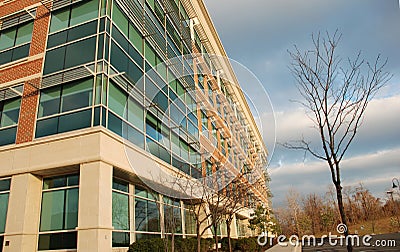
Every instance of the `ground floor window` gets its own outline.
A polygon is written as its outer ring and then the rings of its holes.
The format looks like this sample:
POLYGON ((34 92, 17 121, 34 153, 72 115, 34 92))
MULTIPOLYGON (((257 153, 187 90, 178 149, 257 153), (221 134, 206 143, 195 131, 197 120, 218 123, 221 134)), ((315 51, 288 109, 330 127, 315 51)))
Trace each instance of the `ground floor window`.
POLYGON ((11 179, 7 178, 3 179, 0 179, 0 252, 2 251, 3 244, 4 240, 4 233, 5 231, 7 214, 9 197, 10 189, 10 185, 11 179))
POLYGON ((168 197, 153 191, 141 185, 135 185, 114 176, 112 190, 112 224, 113 228, 112 237, 112 247, 128 247, 133 241, 143 239, 162 238, 162 233, 168 236, 173 234, 177 236, 194 236, 196 233, 196 222, 194 214, 189 206, 184 204, 181 200, 168 197))
POLYGON ((73 249, 77 248, 77 234, 76 229, 78 222, 79 183, 79 175, 68 175, 59 177, 45 178, 43 181, 43 186, 42 201, 40 221, 38 249, 43 250, 68 249, 73 249))
POLYGON ((112 205, 112 224, 114 228, 112 235, 112 247, 128 247, 130 243, 130 228, 129 209, 130 211, 129 202, 129 183, 113 178, 112 205))

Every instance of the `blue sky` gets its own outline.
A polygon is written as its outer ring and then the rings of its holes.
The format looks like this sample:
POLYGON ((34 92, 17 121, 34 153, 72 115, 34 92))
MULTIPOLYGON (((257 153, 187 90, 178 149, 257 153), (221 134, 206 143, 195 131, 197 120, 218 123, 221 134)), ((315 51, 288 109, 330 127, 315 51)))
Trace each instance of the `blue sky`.
MULTIPOLYGON (((378 197, 385 198, 385 191, 389 189, 393 177, 400 177, 400 12, 398 0, 250 0, 243 1, 234 0, 204 0, 216 28, 229 57, 239 62, 251 70, 261 82, 269 96, 275 113, 277 142, 299 139, 303 135, 317 144, 319 140, 311 126, 311 121, 305 116, 304 111, 299 105, 290 101, 300 98, 293 78, 288 69, 290 59, 287 50, 293 49, 294 43, 301 49, 311 49, 311 34, 324 31, 334 32, 337 28, 343 34, 339 47, 339 52, 342 57, 354 57, 360 50, 365 59, 372 61, 379 54, 388 59, 387 69, 394 75, 386 87, 382 89, 368 107, 365 120, 342 165, 343 171, 343 185, 356 185, 361 182, 378 197)), ((271 185, 274 207, 282 205, 285 200, 285 194, 291 188, 298 190, 302 195, 311 192, 325 192, 331 183, 330 175, 326 164, 296 151, 283 149, 277 146, 271 157, 269 170, 272 178, 271 185)), ((268 129, 271 122, 269 114, 259 108, 259 118, 264 128, 268 129)), ((271 132, 263 130, 264 138, 271 142, 271 132)), ((252 87, 247 83, 240 84, 250 91, 252 87)))

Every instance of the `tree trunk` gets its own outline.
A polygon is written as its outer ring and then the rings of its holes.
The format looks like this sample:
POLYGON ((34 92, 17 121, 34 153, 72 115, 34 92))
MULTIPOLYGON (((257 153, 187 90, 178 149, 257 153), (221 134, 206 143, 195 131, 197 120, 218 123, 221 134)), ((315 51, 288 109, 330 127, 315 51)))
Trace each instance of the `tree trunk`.
POLYGON ((213 226, 214 230, 214 235, 216 248, 216 252, 218 252, 219 251, 218 246, 218 237, 217 230, 218 226, 213 226))
POLYGON ((171 239, 171 252, 174 252, 174 248, 175 236, 173 231, 171 239))
POLYGON ((231 222, 227 220, 226 219, 227 230, 227 234, 228 244, 229 252, 232 252, 231 237, 231 226, 230 228, 231 222))
POLYGON ((200 228, 200 224, 198 223, 196 223, 196 227, 197 243, 197 252, 201 252, 201 239, 200 228))
POLYGON ((338 203, 339 212, 341 217, 342 224, 346 225, 346 229, 344 233, 346 241, 347 246, 347 250, 348 252, 352 252, 353 250, 352 244, 351 243, 349 238, 349 242, 347 242, 347 238, 349 234, 349 231, 347 225, 347 221, 344 209, 342 193, 342 188, 340 184, 340 182, 336 183, 335 184, 337 197, 338 203))

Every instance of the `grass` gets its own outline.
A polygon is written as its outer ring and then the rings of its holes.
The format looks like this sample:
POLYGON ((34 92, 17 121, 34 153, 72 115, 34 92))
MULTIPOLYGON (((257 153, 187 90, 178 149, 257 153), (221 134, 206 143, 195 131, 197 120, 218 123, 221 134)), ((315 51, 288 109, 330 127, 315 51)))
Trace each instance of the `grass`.
POLYGON ((371 221, 366 221, 360 222, 354 225, 349 225, 349 229, 351 233, 357 233, 360 235, 373 234, 371 233, 378 234, 392 233, 395 232, 400 231, 400 229, 397 225, 393 226, 391 222, 391 218, 389 217, 384 217, 386 218, 382 218, 375 221, 375 226, 374 230, 373 230, 371 221))

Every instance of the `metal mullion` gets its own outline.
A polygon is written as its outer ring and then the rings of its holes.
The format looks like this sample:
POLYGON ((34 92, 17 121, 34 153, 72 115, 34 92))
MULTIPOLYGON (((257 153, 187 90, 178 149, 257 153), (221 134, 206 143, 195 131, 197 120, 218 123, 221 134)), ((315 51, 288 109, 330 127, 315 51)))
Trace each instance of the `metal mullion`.
POLYGON ((128 192, 126 192, 115 189, 112 189, 112 192, 114 192, 129 196, 131 194, 128 192))
POLYGON ((79 188, 79 185, 75 185, 73 186, 69 186, 59 187, 47 189, 42 189, 42 192, 47 192, 61 190, 65 190, 79 188))
POLYGON ((39 231, 40 236, 42 234, 48 234, 63 233, 76 232, 76 229, 69 229, 67 230, 60 230, 44 231, 39 231))
POLYGON ((55 49, 62 48, 60 47, 68 46, 75 43, 80 42, 87 39, 97 36, 99 35, 97 34, 98 33, 94 34, 81 38, 71 41, 67 42, 63 44, 59 45, 46 49, 46 52, 51 51, 55 49))
MULTIPOLYGON (((90 109, 93 107, 91 106, 87 106, 89 107, 79 108, 74 110, 63 112, 59 112, 59 113, 47 116, 38 118, 39 121, 55 117, 60 116, 71 114, 83 111, 84 110, 90 109)), ((60 98, 60 107, 61 105, 61 96, 60 98)), ((61 107, 60 108, 61 110, 61 107)))
MULTIPOLYGON (((32 43, 30 42, 26 42, 22 44, 18 45, 15 45, 16 41, 16 36, 14 39, 14 45, 11 47, 1 50, 0 53, 7 52, 5 51, 10 51, 15 49, 26 45, 32 43)), ((16 31, 16 35, 17 37, 17 33, 16 31)))

